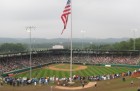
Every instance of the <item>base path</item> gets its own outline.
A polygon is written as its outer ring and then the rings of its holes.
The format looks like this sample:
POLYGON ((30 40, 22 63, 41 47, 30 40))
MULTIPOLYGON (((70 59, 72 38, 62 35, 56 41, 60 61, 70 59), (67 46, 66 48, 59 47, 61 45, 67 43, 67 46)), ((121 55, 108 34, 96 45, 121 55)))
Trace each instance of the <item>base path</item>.
POLYGON ((94 87, 96 83, 97 85, 97 82, 96 82, 89 82, 88 84, 83 87, 82 86, 76 87, 70 87, 58 86, 54 87, 57 89, 68 90, 78 90, 86 88, 94 87))

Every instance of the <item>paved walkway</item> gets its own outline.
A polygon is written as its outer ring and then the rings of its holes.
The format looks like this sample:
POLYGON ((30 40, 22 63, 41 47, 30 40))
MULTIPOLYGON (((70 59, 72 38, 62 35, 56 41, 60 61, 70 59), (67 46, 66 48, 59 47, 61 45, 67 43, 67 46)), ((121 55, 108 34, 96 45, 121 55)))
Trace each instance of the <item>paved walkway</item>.
MULTIPOLYGON (((82 86, 76 87, 69 87, 59 86, 54 87, 57 89, 70 90, 78 90, 83 89, 83 87, 82 86)), ((97 82, 89 82, 88 84, 84 86, 84 89, 85 88, 94 87, 96 83, 97 82)))

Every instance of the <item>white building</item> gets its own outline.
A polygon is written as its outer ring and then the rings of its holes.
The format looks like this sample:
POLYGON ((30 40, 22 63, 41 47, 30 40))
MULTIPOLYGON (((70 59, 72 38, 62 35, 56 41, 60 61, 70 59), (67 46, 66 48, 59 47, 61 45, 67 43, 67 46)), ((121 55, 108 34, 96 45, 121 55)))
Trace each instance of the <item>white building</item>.
POLYGON ((64 46, 62 45, 56 45, 52 46, 52 49, 64 49, 64 46))

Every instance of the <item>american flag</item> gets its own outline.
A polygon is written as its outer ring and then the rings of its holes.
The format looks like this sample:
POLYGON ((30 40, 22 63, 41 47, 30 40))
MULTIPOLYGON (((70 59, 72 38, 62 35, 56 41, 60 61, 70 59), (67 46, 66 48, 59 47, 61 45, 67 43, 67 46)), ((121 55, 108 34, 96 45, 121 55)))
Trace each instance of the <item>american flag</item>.
POLYGON ((71 0, 68 0, 63 12, 63 15, 62 13, 61 18, 64 24, 64 27, 61 34, 63 34, 63 33, 66 28, 67 23, 68 21, 68 17, 70 13, 71 15, 71 0))

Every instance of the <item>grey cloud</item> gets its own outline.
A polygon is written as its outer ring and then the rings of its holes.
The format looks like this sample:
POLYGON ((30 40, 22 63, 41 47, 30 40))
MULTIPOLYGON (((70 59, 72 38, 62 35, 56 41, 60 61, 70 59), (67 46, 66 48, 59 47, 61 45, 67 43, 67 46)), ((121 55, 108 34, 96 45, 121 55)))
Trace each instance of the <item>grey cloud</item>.
MULTIPOLYGON (((82 30, 86 30, 85 36, 88 37, 102 38, 115 37, 130 37, 134 36, 130 33, 130 30, 136 28, 138 29, 137 33, 137 37, 139 37, 140 31, 140 26, 139 28, 140 22, 140 10, 139 12, 140 4, 139 6, 140 1, 138 0, 72 0, 72 8, 73 22, 72 20, 73 28, 73 37, 81 37, 80 31, 82 30)), ((64 37, 69 37, 70 25, 71 20, 69 16, 69 19, 66 32, 65 31, 63 35, 60 35, 62 28, 63 30, 63 25, 62 21, 60 17, 65 6, 67 0, 0 0, 0 14, 1 12, 0 21, 1 26, 0 29, 0 36, 3 37, 28 37, 28 36, 24 30, 25 26, 28 26, 33 25, 37 27, 33 34, 34 37, 43 37, 47 38, 64 37)))

